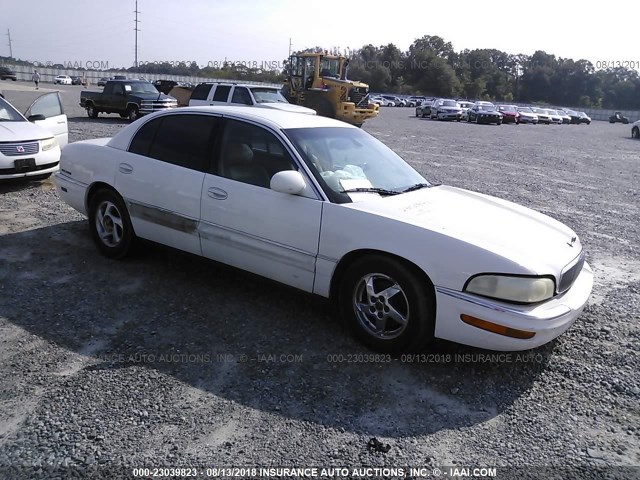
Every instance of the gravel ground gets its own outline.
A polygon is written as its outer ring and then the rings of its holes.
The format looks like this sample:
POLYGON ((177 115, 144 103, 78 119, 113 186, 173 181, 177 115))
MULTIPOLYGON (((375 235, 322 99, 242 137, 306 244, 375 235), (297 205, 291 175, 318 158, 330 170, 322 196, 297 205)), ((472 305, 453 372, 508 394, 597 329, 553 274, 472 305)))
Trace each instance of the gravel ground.
MULTIPOLYGON (((620 468, 640 464, 640 331, 638 324, 640 281, 639 221, 640 142, 631 140, 629 127, 595 122, 589 126, 492 126, 439 122, 413 118, 413 109, 392 108, 363 127, 398 152, 429 179, 502 197, 547 213, 571 226, 580 236, 597 277, 591 301, 574 326, 555 342, 530 352, 499 354, 441 342, 420 362, 378 359, 349 337, 325 301, 221 265, 157 246, 150 246, 134 258, 118 263, 99 256, 89 237, 86 221, 59 200, 51 181, 0 184, 0 478, 70 478, 95 475, 97 467, 110 478, 131 476, 132 467, 311 466, 325 467, 498 466, 498 478, 550 475, 565 466, 568 478, 599 478, 606 473, 633 479, 639 472, 620 468), (391 447, 387 453, 366 447, 372 436, 391 447), (531 470, 550 465, 554 470, 531 470)), ((90 121, 77 106, 80 87, 60 87, 69 117, 71 141, 112 135, 127 123, 113 115, 90 121)), ((34 92, 10 90, 2 84, 7 99, 25 107, 34 92)))

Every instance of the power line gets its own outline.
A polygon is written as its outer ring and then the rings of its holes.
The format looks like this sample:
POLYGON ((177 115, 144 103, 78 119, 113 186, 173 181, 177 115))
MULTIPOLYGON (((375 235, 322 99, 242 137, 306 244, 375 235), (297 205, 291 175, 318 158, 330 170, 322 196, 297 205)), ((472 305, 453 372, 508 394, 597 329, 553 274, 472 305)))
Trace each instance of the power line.
POLYGON ((138 28, 138 23, 141 23, 138 19, 138 14, 142 12, 138 12, 138 0, 136 0, 135 3, 135 11, 134 9, 135 17, 134 23, 135 39, 135 54, 134 67, 138 67, 138 32, 140 31, 138 28))
POLYGON ((10 58, 13 58, 12 49, 12 44, 10 32, 10 29, 7 29, 8 43, 8 44, 10 51, 10 58))

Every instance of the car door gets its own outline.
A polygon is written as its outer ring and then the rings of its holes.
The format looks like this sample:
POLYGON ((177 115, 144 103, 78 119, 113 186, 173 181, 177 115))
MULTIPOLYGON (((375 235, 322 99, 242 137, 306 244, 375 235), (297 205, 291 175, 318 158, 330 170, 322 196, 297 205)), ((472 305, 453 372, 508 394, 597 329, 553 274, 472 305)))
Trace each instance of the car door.
POLYGON ((319 195, 308 180, 306 190, 300 195, 283 194, 270 189, 270 178, 280 170, 301 170, 291 151, 276 133, 256 124, 234 119, 225 119, 224 131, 218 146, 216 160, 211 173, 205 175, 202 197, 200 232, 203 255, 208 257, 307 291, 312 291, 315 273, 315 264, 318 251, 322 205, 319 195))
POLYGON ((123 197, 129 211, 134 229, 138 236, 196 254, 201 254, 198 226, 203 181, 212 159, 212 150, 220 120, 218 116, 208 114, 172 113, 153 118, 142 125, 134 135, 127 152, 122 153, 118 161, 115 183, 117 190, 123 197))
POLYGON ((59 93, 57 92, 51 92, 43 95, 37 98, 29 107, 25 113, 27 119, 36 115, 41 115, 45 118, 33 122, 45 128, 55 136, 61 148, 68 143, 68 120, 63 108, 59 93))
POLYGON ((114 83, 112 93, 109 99, 107 104, 111 112, 126 112, 127 108, 127 92, 131 92, 131 86, 123 83, 114 83))

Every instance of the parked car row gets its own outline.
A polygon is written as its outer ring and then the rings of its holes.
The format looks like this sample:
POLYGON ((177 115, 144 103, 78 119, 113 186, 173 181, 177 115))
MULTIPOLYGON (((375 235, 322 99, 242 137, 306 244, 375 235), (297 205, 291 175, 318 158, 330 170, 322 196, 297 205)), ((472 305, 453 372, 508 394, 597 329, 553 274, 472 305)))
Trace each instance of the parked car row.
POLYGON ((460 100, 440 98, 426 100, 416 107, 415 113, 416 117, 428 118, 432 119, 481 123, 494 123, 498 125, 503 123, 556 124, 591 124, 591 119, 586 113, 562 108, 546 108, 531 106, 520 106, 505 104, 494 105, 492 102, 482 101, 471 102, 466 100, 460 100))
POLYGON ((16 72, 12 70, 7 67, 0 67, 0 80, 10 80, 15 81, 17 80, 17 76, 16 72))

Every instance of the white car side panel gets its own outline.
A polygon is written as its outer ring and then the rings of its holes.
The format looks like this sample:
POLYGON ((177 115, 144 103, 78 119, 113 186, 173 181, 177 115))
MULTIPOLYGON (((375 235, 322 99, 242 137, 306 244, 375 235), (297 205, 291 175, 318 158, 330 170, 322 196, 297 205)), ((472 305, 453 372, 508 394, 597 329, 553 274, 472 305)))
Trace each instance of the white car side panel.
POLYGON ((201 254, 200 242, 197 229, 200 215, 200 200, 204 173, 135 154, 114 149, 113 161, 115 162, 115 187, 127 204, 136 235, 196 254, 201 254))
MULTIPOLYGON (((328 261, 322 268, 329 269, 331 262, 337 262, 349 252, 368 249, 391 253, 412 262, 424 271, 430 277, 434 284, 461 290, 465 282, 471 275, 487 271, 502 271, 526 274, 533 272, 497 254, 438 232, 431 231, 419 226, 380 216, 343 205, 326 203, 323 212, 322 229, 320 240, 319 256, 328 261), (441 252, 447 252, 447 256, 443 256, 441 252)), ((314 292, 326 292, 328 276, 325 271, 322 278, 318 278, 314 292)))
POLYGON ((315 257, 317 253, 323 202, 319 200, 276 192, 272 190, 208 174, 202 192, 202 222, 200 228, 203 254, 208 257, 310 292, 313 288, 315 268, 315 257))

